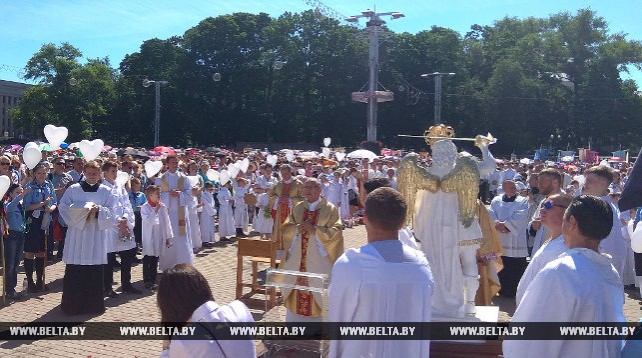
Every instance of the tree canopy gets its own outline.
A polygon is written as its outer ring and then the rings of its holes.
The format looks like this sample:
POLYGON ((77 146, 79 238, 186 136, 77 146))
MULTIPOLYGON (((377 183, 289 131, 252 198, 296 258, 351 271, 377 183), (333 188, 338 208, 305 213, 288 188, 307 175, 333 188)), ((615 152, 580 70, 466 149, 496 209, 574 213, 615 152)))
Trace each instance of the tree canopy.
MULTIPOLYGON (((285 13, 275 19, 266 14, 239 13, 207 18, 178 37, 145 40, 137 52, 125 56, 118 69, 112 69, 108 59, 91 59, 81 63, 82 52, 68 43, 44 45, 26 64, 25 78, 39 82, 28 90, 14 115, 25 134, 38 133, 47 122, 70 128, 70 140, 99 137, 113 144, 148 145, 153 141, 154 90, 142 86, 143 79, 169 81, 161 90, 161 142, 165 144, 195 145, 232 144, 238 141, 319 143, 321 137, 332 137, 334 145, 353 146, 365 139, 366 105, 351 102, 350 94, 367 85, 367 30, 345 25, 311 10, 301 13, 285 13)), ((637 144, 642 127, 642 100, 634 82, 619 77, 630 66, 642 68, 642 43, 610 30, 606 20, 586 8, 573 13, 559 13, 546 18, 502 18, 490 26, 473 25, 465 36, 450 29, 434 26, 416 34, 396 33, 384 28, 380 50, 380 86, 395 92, 395 101, 379 104, 379 140, 390 146, 421 149, 423 141, 396 137, 399 134, 420 134, 433 122, 433 81, 420 78, 421 73, 453 72, 457 75, 443 78, 442 122, 453 126, 460 137, 489 132, 500 139, 493 149, 500 153, 525 153, 541 146, 578 148, 589 144, 601 150, 637 144)))

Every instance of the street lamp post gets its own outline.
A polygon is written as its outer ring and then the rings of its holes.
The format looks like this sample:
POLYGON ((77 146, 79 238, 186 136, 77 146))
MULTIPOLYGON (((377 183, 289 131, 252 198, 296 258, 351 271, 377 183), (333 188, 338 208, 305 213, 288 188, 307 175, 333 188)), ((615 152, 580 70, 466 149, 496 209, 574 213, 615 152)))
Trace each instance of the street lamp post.
POLYGON ((435 80, 435 97, 434 120, 434 124, 437 125, 441 123, 441 111, 442 101, 441 96, 442 80, 442 76, 451 76, 456 74, 454 73, 445 73, 436 72, 429 74, 422 74, 421 77, 426 78, 431 77, 429 76, 434 76, 435 80))
POLYGON ((154 132, 154 147, 159 146, 160 124, 160 86, 163 85, 168 84, 168 81, 151 80, 145 79, 143 81, 143 87, 149 87, 153 82, 155 85, 155 109, 154 132))
POLYGON ((375 13, 375 11, 368 9, 363 11, 360 15, 350 16, 345 20, 349 22, 356 22, 361 18, 368 18, 369 20, 366 24, 369 31, 369 78, 368 101, 367 141, 377 141, 377 100, 376 92, 378 83, 379 39, 378 35, 379 29, 386 22, 380 18, 383 16, 390 16, 393 20, 406 16, 402 13, 398 12, 375 13))

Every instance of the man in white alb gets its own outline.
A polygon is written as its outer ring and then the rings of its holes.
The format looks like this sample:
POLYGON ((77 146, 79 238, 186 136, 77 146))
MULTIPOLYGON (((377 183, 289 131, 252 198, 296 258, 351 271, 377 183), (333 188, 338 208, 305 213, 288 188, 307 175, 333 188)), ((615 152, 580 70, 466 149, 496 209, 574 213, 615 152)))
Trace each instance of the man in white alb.
POLYGON ((516 296, 516 302, 518 306, 526 290, 536 275, 550 262, 558 258, 563 253, 569 249, 564 243, 564 239, 562 235, 562 227, 564 212, 572 200, 571 196, 564 194, 555 194, 548 197, 544 202, 540 211, 540 216, 541 222, 549 236, 545 239, 544 243, 536 253, 534 253, 527 268, 518 284, 516 296))
MULTIPOLYGON (((366 198, 364 219, 369 243, 357 249, 349 249, 338 259, 333 268, 332 279, 329 289, 329 322, 431 322, 431 302, 434 283, 426 257, 422 252, 402 243, 397 239, 398 231, 405 223, 407 206, 401 195, 392 188, 382 187, 371 192, 366 198)), ((330 347, 330 357, 428 357, 430 341, 426 340, 376 340, 344 340, 332 341, 330 347)))
MULTIPOLYGON (((539 322, 626 322, 623 312, 624 292, 620 277, 611 262, 610 256, 597 252, 601 241, 608 236, 613 226, 613 213, 611 206, 598 197, 589 195, 583 195, 574 199, 566 210, 562 227, 564 242, 570 249, 559 258, 547 264, 535 277, 527 289, 512 319, 515 323, 539 322)), ((569 340, 505 340, 502 345, 505 358, 554 357, 619 357, 622 346, 622 340, 569 340)))

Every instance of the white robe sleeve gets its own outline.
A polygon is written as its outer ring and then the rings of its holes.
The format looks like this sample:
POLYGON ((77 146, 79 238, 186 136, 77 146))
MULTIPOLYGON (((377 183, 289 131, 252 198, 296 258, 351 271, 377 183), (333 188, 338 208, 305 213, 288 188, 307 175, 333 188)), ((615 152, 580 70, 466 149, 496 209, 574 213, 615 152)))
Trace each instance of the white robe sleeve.
POLYGON ((204 195, 203 198, 203 213, 208 216, 212 216, 216 215, 216 210, 213 204, 212 196, 208 195, 204 195))
POLYGON ((104 206, 100 206, 98 214, 98 225, 99 229, 103 230, 108 229, 114 227, 114 222, 116 218, 114 216, 112 210, 108 207, 104 206))
POLYGON ((184 207, 192 208, 197 206, 197 202, 198 201, 194 200, 194 196, 192 193, 192 188, 190 182, 188 178, 185 178, 183 187, 180 194, 179 198, 179 202, 181 206, 186 206, 184 207))
POLYGON ((120 195, 121 201, 124 208, 124 216, 127 220, 127 225, 130 231, 133 232, 135 224, 135 217, 133 209, 127 193, 125 188, 122 186, 120 195))
POLYGON ((480 149, 482 153, 482 161, 478 163, 479 172, 481 178, 485 177, 491 173, 496 169, 496 163, 495 159, 489 150, 488 146, 482 146, 480 149))
POLYGON ((520 235, 519 231, 526 227, 527 227, 528 213, 528 201, 524 201, 518 204, 517 204, 509 218, 505 219, 504 224, 512 233, 520 235))
POLYGON ((167 206, 162 206, 160 210, 159 209, 159 214, 162 215, 163 219, 161 220, 164 224, 164 228, 166 232, 166 238, 170 239, 174 238, 174 234, 170 219, 168 210, 167 206))

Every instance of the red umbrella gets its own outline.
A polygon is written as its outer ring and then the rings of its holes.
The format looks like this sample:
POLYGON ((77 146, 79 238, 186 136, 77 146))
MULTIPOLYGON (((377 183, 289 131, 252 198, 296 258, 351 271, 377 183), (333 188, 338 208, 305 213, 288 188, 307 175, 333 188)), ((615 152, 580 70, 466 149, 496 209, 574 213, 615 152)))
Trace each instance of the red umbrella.
POLYGON ((172 148, 163 146, 158 146, 154 148, 153 151, 161 153, 164 153, 168 155, 175 155, 176 153, 172 148))

